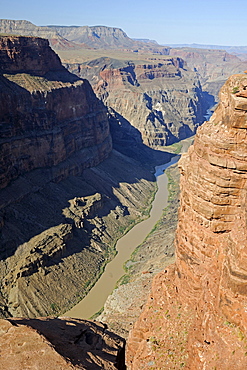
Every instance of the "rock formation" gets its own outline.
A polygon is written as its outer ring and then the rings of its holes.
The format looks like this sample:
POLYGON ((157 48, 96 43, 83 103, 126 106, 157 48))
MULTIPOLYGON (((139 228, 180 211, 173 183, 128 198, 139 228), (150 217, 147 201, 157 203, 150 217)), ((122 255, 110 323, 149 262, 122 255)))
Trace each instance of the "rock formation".
POLYGON ((247 66, 247 62, 240 59, 235 55, 231 55, 230 51, 206 48, 203 49, 188 47, 182 48, 171 48, 169 52, 171 56, 176 56, 184 59, 187 63, 188 67, 197 72, 204 92, 205 98, 208 99, 210 104, 213 105, 214 101, 218 103, 218 98, 219 90, 228 78, 233 74, 243 73, 247 66))
MULTIPOLYGON (((113 257, 116 239, 120 237, 125 228, 141 217, 155 188, 154 177, 151 173, 137 162, 112 150, 108 119, 104 105, 97 99, 88 82, 68 72, 61 64, 59 59, 49 46, 46 40, 33 37, 1 37, 0 46, 1 63, 0 90, 1 175, 0 208, 0 274, 2 283, 0 290, 0 315, 4 317, 13 316, 21 316, 34 317, 60 313, 68 310, 91 288, 107 261, 113 257)), ((162 153, 163 161, 170 156, 162 153)))
MULTIPOLYGON (((38 168, 62 165, 65 159, 73 156, 80 157, 81 163, 80 168, 63 168, 64 173, 69 170, 71 174, 80 172, 85 168, 97 164, 107 157, 111 151, 111 140, 106 112, 103 106, 95 96, 88 82, 70 74, 62 65, 58 57, 50 48, 46 40, 37 38, 17 37, 2 37, 0 46, 1 58, 1 89, 0 93, 1 115, 1 169, 0 188, 5 187, 12 180, 25 173, 38 168), (90 156, 93 147, 94 156, 90 156)), ((53 178, 63 175, 58 171, 53 178)))
POLYGON ((143 42, 129 38, 124 31, 119 28, 103 26, 37 26, 30 22, 25 20, 18 20, 0 19, 0 30, 1 34, 42 37, 48 39, 52 47, 56 50, 72 50, 84 48, 89 49, 115 49, 128 50, 134 52, 152 52, 167 55, 170 48, 159 45, 155 42, 151 41, 147 42, 143 42))
POLYGON ((210 120, 198 129, 194 144, 180 161, 181 175, 181 202, 176 239, 176 263, 155 277, 151 294, 146 305, 129 338, 127 360, 130 369, 157 369, 162 368, 177 369, 181 368, 192 369, 243 369, 247 367, 247 318, 246 309, 247 301, 246 288, 247 270, 246 265, 247 239, 246 216, 247 144, 246 130, 247 126, 247 79, 246 75, 233 75, 221 89, 219 105, 210 120))
POLYGON ((204 103, 201 87, 195 72, 188 70, 183 60, 175 57, 159 56, 140 60, 136 57, 131 60, 120 60, 104 57, 84 63, 66 64, 69 70, 79 76, 83 76, 89 80, 97 96, 107 105, 112 121, 111 129, 118 132, 117 138, 122 132, 131 132, 136 141, 142 141, 150 147, 168 145, 178 140, 183 139, 195 133, 196 129, 203 121, 207 106, 204 103))
MULTIPOLYGON (((57 50, 65 49, 66 50, 70 50, 78 48, 78 45, 72 42, 67 40, 64 38, 54 30, 48 27, 41 26, 37 26, 30 22, 25 20, 18 20, 0 19, 0 33, 3 35, 28 36, 41 37, 49 40, 50 46, 57 50)), ((87 47, 86 44, 82 46, 87 47)))
POLYGON ((0 320, 0 347, 1 351, 0 362, 0 366, 2 370, 17 370, 30 369, 55 370, 60 369, 64 370, 81 369, 93 370, 98 369, 114 370, 115 369, 124 370, 124 348, 125 344, 123 339, 111 332, 107 330, 106 325, 99 323, 73 319, 69 318, 46 318, 32 319, 16 318, 9 320, 0 320))

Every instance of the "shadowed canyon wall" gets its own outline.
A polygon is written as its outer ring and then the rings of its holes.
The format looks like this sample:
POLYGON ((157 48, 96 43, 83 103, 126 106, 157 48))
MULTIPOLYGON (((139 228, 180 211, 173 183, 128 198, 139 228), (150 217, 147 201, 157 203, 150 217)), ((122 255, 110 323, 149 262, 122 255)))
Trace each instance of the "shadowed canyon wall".
POLYGON ((130 61, 104 57, 80 64, 73 64, 65 63, 68 69, 79 76, 83 76, 89 80, 95 92, 108 108, 111 118, 113 132, 118 132, 117 138, 123 132, 129 132, 138 141, 142 141, 147 145, 154 148, 158 146, 168 145, 185 138, 195 133, 196 129, 203 121, 206 110, 209 106, 204 102, 200 83, 195 72, 188 70, 182 58, 159 56, 147 57, 142 60, 135 57, 130 61))
POLYGON ((198 129, 194 144, 179 162, 181 173, 181 201, 176 239, 176 263, 155 277, 151 294, 146 305, 129 338, 127 356, 129 369, 156 369, 161 368, 178 369, 182 367, 189 369, 244 369, 247 365, 246 353, 247 345, 247 320, 246 307, 247 301, 246 280, 247 276, 246 265, 247 232, 246 215, 247 147, 247 79, 246 75, 233 75, 222 88, 220 94, 220 103, 210 120, 198 129))
MULTIPOLYGON (((58 57, 49 47, 48 40, 32 37, 5 36, 0 39, 1 72, 0 81, 1 112, 0 117, 1 149, 0 234, 0 273, 2 280, 0 292, 0 316, 21 316, 34 317, 65 312, 80 300, 92 286, 105 265, 114 255, 114 244, 128 226, 141 218, 155 189, 154 176, 143 165, 112 150, 111 138, 106 108, 96 97, 89 83, 68 72, 62 65, 58 57)), ((165 162, 170 156, 160 152, 160 159, 165 162)))
MULTIPOLYGON (((1 59, 1 100, 1 188, 5 187, 10 181, 25 173, 37 168, 57 166, 76 153, 77 157, 81 155, 81 168, 63 168, 71 173, 81 173, 84 168, 97 164, 107 157, 111 151, 111 140, 106 110, 95 96, 88 82, 70 74, 61 64, 59 58, 50 48, 47 41, 43 39, 20 37, 1 37, 1 59), (93 147, 94 156, 90 155, 93 147)), ((57 176, 63 176, 58 171, 57 176)))

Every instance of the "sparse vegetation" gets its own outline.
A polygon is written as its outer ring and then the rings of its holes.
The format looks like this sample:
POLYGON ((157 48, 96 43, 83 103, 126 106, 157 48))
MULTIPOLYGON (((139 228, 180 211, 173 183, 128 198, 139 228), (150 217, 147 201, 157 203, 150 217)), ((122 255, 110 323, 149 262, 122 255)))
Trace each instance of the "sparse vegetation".
POLYGON ((235 94, 239 92, 239 88, 240 87, 237 86, 233 87, 232 92, 232 94, 235 94))

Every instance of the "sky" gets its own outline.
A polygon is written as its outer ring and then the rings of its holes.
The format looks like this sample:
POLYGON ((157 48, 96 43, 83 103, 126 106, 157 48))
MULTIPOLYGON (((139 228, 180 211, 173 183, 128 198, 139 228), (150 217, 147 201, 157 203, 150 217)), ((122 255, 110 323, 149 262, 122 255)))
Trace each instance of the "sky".
POLYGON ((124 0, 120 1, 104 0, 10 0, 0 0, 0 19, 28 20, 38 26, 51 25, 70 25, 85 26, 102 25, 121 28, 132 38, 146 38, 154 40, 161 44, 190 44, 195 43, 211 45, 247 46, 247 0, 147 0, 124 0))

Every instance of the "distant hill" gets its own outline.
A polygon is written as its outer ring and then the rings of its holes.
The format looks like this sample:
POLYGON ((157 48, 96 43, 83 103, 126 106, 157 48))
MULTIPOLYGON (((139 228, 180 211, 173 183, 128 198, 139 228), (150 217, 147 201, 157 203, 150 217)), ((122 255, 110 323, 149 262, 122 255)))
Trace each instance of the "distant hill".
POLYGON ((45 38, 49 40, 51 46, 55 49, 67 49, 76 48, 77 46, 71 42, 65 39, 60 35, 53 29, 48 27, 41 27, 37 26, 30 22, 25 20, 16 20, 0 19, 0 32, 1 34, 21 36, 32 36, 45 38))
POLYGON ((156 41, 143 39, 139 40, 130 38, 127 35, 122 29, 114 27, 100 26, 80 26, 82 27, 74 26, 49 26, 49 28, 55 31, 60 35, 68 40, 79 44, 83 43, 87 45, 92 48, 101 49, 124 49, 136 51, 143 50, 166 55, 168 52, 169 48, 159 45, 156 41))
POLYGON ((218 50, 224 50, 231 54, 235 54, 236 55, 242 59, 241 56, 242 55, 246 54, 247 56, 247 46, 230 46, 214 45, 210 45, 198 44, 194 43, 192 44, 170 44, 166 45, 169 46, 172 48, 190 48, 218 50))
POLYGON ((142 51, 156 53, 166 55, 169 53, 169 48, 159 45, 155 42, 147 42, 137 41, 129 38, 125 32, 119 28, 100 26, 52 26, 37 26, 30 22, 25 20, 14 20, 0 19, 0 32, 1 34, 43 37, 48 39, 51 45, 55 50, 68 49, 88 48, 97 49, 113 49, 130 50, 134 52, 142 51))

